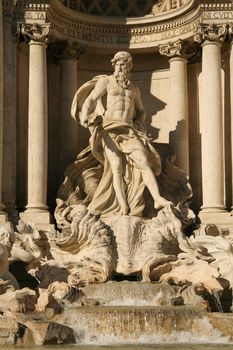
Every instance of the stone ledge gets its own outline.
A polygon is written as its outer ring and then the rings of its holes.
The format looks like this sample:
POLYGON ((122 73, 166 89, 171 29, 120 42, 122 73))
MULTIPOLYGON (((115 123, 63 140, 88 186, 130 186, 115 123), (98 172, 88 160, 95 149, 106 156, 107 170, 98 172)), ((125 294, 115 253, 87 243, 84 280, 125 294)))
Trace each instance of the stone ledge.
POLYGON ((53 229, 54 227, 53 220, 51 214, 48 212, 34 212, 26 211, 22 213, 20 213, 20 219, 22 219, 25 223, 29 223, 33 224, 40 230, 53 229))
POLYGON ((200 212, 198 216, 200 219, 202 224, 207 224, 211 225, 212 224, 216 225, 232 226, 233 228, 233 218, 232 213, 226 211, 224 212, 200 212))
POLYGON ((16 334, 18 333, 19 329, 18 323, 13 319, 7 316, 0 316, 0 346, 14 345, 15 341, 16 334))

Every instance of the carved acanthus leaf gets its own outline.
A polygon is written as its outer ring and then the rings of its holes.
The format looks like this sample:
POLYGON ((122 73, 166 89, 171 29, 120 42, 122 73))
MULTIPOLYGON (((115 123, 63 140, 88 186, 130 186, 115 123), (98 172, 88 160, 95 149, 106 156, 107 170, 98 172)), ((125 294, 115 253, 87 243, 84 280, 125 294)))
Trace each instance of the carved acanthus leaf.
POLYGON ((21 26, 21 32, 26 42, 31 41, 29 40, 40 42, 44 42, 45 44, 48 40, 49 38, 50 28, 50 23, 42 24, 41 25, 37 23, 30 24, 22 23, 21 26))
POLYGON ((227 33, 227 25, 217 25, 213 23, 209 24, 200 23, 196 32, 194 35, 194 40, 200 44, 201 44, 206 41, 218 42, 222 42, 225 40, 227 33))

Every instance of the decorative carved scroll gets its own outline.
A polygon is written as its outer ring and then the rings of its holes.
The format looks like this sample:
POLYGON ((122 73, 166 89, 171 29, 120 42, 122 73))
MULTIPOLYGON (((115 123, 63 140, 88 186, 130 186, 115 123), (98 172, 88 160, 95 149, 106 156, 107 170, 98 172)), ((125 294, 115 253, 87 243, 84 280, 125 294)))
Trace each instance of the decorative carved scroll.
POLYGON ((160 54, 163 55, 167 56, 170 58, 177 57, 181 57, 187 59, 191 58, 196 52, 196 47, 193 45, 192 45, 185 41, 183 41, 179 39, 180 40, 178 40, 174 42, 168 42, 167 44, 163 45, 160 46, 159 49, 160 54))
POLYGON ((40 42, 44 42, 44 43, 48 42, 50 30, 50 24, 48 23, 40 25, 41 24, 35 23, 31 24, 23 23, 21 25, 21 32, 26 42, 30 41, 31 40, 40 42))

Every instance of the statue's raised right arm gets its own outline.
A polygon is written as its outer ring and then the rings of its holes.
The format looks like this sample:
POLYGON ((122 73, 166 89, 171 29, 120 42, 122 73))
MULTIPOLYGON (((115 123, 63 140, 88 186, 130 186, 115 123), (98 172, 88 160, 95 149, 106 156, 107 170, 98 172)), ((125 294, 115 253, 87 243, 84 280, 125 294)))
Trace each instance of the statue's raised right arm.
POLYGON ((95 110, 96 106, 97 103, 106 92, 108 83, 108 77, 101 77, 96 84, 95 87, 86 99, 83 104, 80 115, 80 122, 82 126, 87 127, 90 121, 90 114, 95 110))

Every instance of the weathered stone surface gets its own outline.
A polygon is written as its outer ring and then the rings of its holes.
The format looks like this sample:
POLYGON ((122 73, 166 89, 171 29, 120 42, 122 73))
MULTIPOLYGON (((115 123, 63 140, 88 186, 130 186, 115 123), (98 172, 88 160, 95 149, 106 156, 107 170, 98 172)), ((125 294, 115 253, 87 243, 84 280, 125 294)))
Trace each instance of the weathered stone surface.
POLYGON ((16 315, 17 321, 25 326, 26 330, 22 340, 20 341, 25 345, 29 345, 33 344, 37 345, 56 344, 66 344, 75 343, 74 335, 72 329, 66 326, 59 323, 50 322, 36 321, 27 317, 23 317, 20 315, 16 315))
MULTIPOLYGON (((88 326, 94 321, 92 309, 96 309, 105 330, 107 326, 102 305, 124 304, 120 297, 125 293, 120 284, 105 285, 108 296, 98 287, 104 298, 88 296, 89 284, 124 278, 145 281, 165 281, 174 286, 161 287, 155 294, 149 292, 147 298, 135 298, 128 289, 125 303, 153 303, 152 312, 148 309, 127 310, 121 313, 115 308, 108 310, 112 333, 128 338, 133 329, 128 320, 132 315, 138 330, 144 334, 147 317, 152 323, 156 319, 157 330, 161 328, 154 306, 168 306, 182 300, 186 304, 209 310, 229 311, 232 303, 233 259, 232 217, 228 210, 232 203, 232 105, 232 97, 228 91, 232 85, 232 26, 232 3, 228 1, 209 1, 163 0, 155 2, 116 1, 106 6, 97 0, 85 4, 87 12, 97 11, 101 14, 133 14, 148 10, 149 3, 151 13, 145 18, 120 18, 88 17, 77 11, 78 2, 47 1, 32 3, 4 0, 0 7, 0 45, 3 49, 0 55, 0 187, 0 310, 5 315, 11 314, 26 324, 25 342, 30 343, 30 333, 34 343, 61 342, 55 323, 59 313, 73 302, 84 305, 77 310, 88 326), (74 120, 67 121, 72 93, 78 88, 72 107, 72 116, 91 131, 90 146, 84 149, 66 171, 64 181, 59 190, 55 214, 59 230, 47 229, 51 218, 47 202, 53 207, 55 195, 67 159, 72 162, 76 152, 86 146, 88 137, 80 126, 73 127, 74 120), (33 290, 20 288, 22 282, 10 273, 10 264, 19 262, 34 278, 33 290), (50 40, 59 41, 65 50, 62 54, 63 62, 46 62, 46 49, 50 27, 52 35, 50 40), (21 210, 25 207, 27 194, 27 210, 21 217, 32 224, 19 223, 16 233, 7 220, 2 198, 10 217, 14 217, 17 204, 21 210), (109 51, 128 48, 134 54, 134 72, 131 78, 132 55, 124 51, 117 52, 111 62, 115 72, 109 76, 109 56, 102 49, 109 51), (195 201, 194 206, 202 225, 199 232, 195 231, 194 215, 189 209, 192 193, 187 174, 194 187, 195 201), (11 33, 20 18, 25 20, 17 24, 17 37, 19 45, 12 41, 11 33), (47 104, 47 70, 49 66, 49 111, 47 104), (217 224, 216 228, 206 229, 203 224, 217 224), (160 56, 161 52, 169 57, 170 65, 160 56), (92 76, 101 68, 104 75, 92 76), (88 45, 85 53, 81 45, 88 45), (115 328, 123 320, 118 332, 115 328), (139 311, 139 328, 136 322, 139 311), (150 130, 151 135, 145 133, 146 128, 150 130), (20 126, 16 132, 16 121, 20 126), (67 50, 69 40, 71 50, 67 50), (145 109, 148 115, 146 122, 145 109)), ((172 322, 181 326, 181 315, 172 317, 173 308, 166 312, 162 309, 165 333, 172 332, 172 322)), ((200 335, 203 317, 199 312, 188 325, 200 335)), ((137 296, 143 293, 145 284, 141 283, 129 285, 137 290, 137 296)), ((217 329, 221 329, 217 316, 212 323, 217 329)), ((231 333, 231 318, 228 325, 224 334, 231 333)), ((185 308, 181 313, 186 314, 191 309, 185 308)))
POLYGON ((0 315, 0 345, 2 346, 13 345, 15 344, 15 340, 17 337, 18 332, 19 330, 19 326, 17 322, 12 318, 8 316, 6 316, 0 315))

